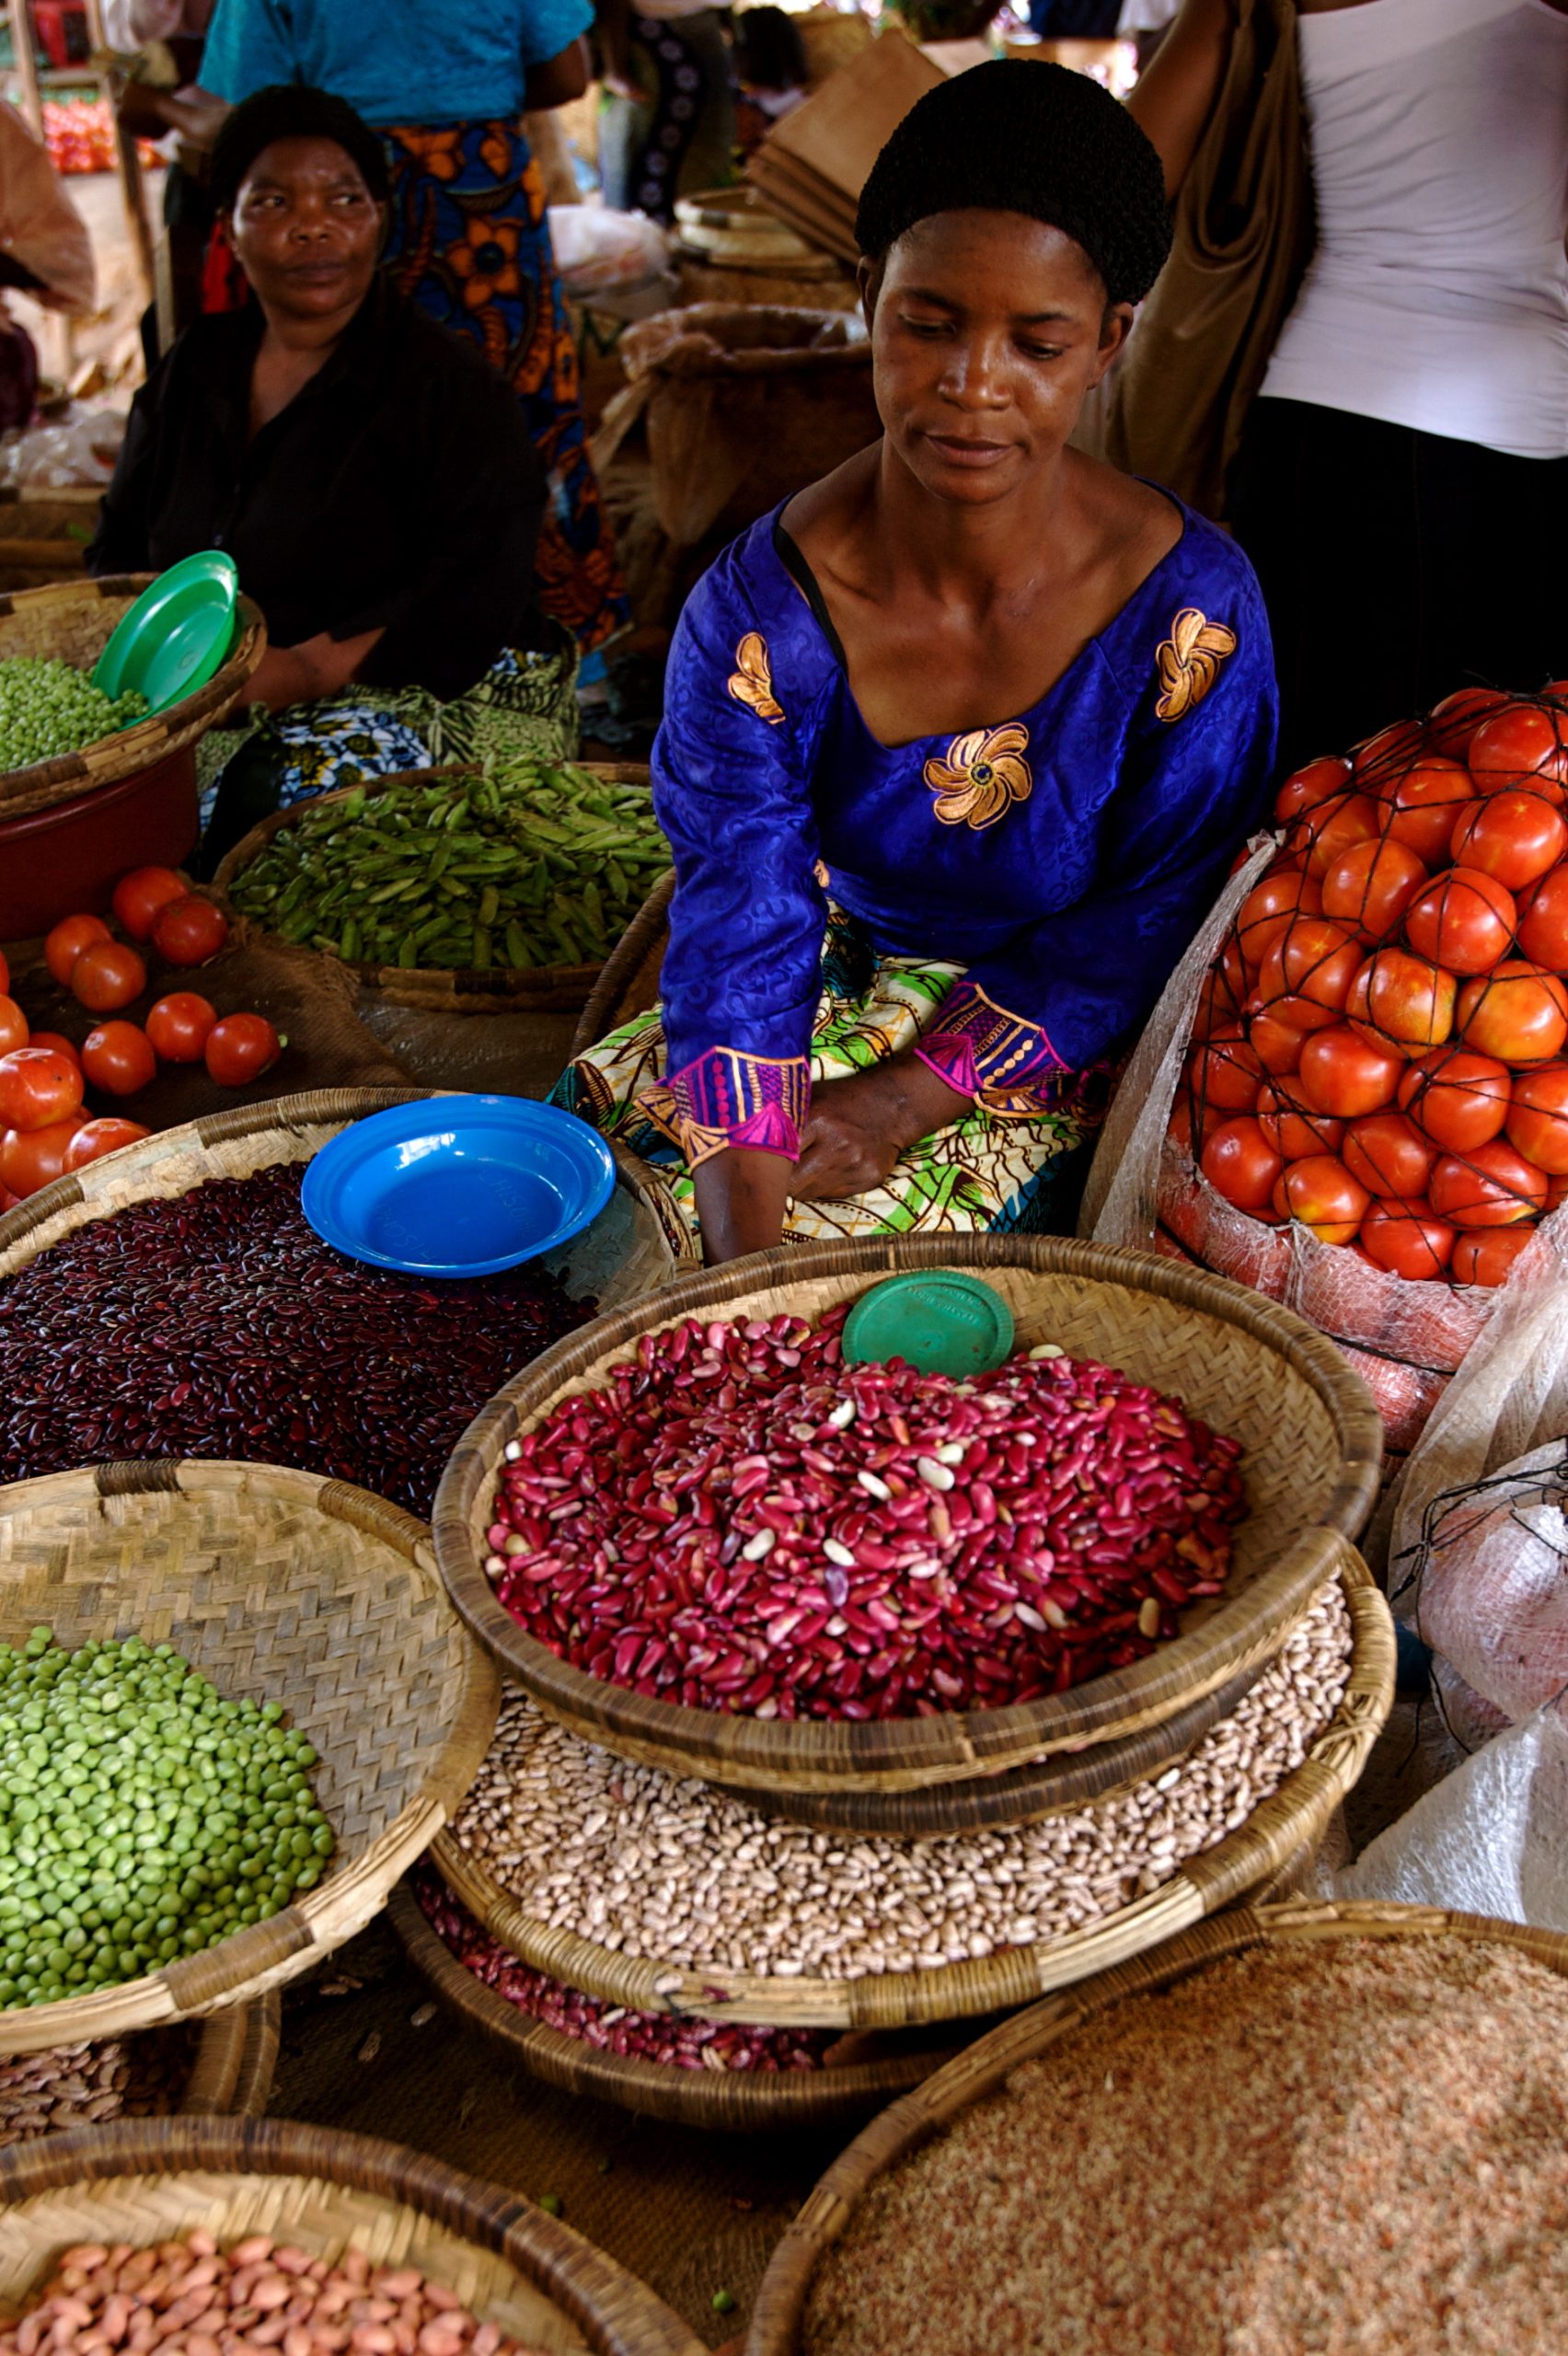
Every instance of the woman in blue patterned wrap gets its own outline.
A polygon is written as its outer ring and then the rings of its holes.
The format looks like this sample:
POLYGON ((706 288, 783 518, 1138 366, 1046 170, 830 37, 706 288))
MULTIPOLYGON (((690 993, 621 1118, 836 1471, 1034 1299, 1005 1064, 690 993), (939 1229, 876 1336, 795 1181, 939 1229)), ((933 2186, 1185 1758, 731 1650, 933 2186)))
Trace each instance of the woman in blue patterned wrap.
POLYGON ((1055 67, 1010 62, 977 67, 929 92, 894 134, 867 180, 857 225, 882 439, 746 532, 705 575, 685 609, 673 653, 654 783, 677 874, 660 1006, 575 1062, 555 1096, 649 1159, 672 1242, 713 1264, 788 1240, 979 1227, 1046 1230, 1066 1224, 1114 1071, 1265 802, 1276 728, 1268 625, 1252 570, 1230 540, 1156 487, 1122 476, 1067 446, 1084 398, 1112 364, 1170 245, 1159 164, 1140 130, 1097 84, 1055 67))

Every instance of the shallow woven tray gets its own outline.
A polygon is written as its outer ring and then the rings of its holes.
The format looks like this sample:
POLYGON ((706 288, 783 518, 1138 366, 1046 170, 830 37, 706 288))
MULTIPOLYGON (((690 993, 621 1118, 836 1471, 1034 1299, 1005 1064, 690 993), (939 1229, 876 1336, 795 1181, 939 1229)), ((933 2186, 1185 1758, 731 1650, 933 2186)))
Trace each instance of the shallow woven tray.
POLYGON ((1357 1781, 1392 1703, 1396 1646, 1390 1613, 1364 1565, 1348 1550, 1343 1582, 1351 1617, 1353 1645, 1346 1694, 1300 1766, 1235 1831, 1187 1862, 1159 1888, 1066 1935, 936 1969, 836 1981, 690 1969, 658 1959, 633 1958, 530 1918, 493 1876, 444 1830, 433 1843, 432 1859, 455 1893, 489 1931, 526 1963, 589 1993, 646 2011, 668 2010, 740 2021, 834 2027, 888 2027, 1010 2010, 1131 1958, 1260 1889, 1305 1850, 1317 1848, 1338 1805, 1357 1781))
POLYGON ((695 2070, 614 2054, 559 2031, 512 2004, 458 1961, 426 1918, 406 1884, 400 1884, 389 1899, 388 1917, 414 1968, 445 2005, 503 2049, 508 2059, 546 2083, 644 2115, 708 2129, 754 2133, 864 2117, 921 2081, 951 2057, 951 2040, 906 2044, 871 2058, 808 2071, 766 2072, 695 2070))
MULTIPOLYGON (((425 1011, 472 1012, 574 1012, 584 1007, 604 967, 597 964, 557 967, 466 969, 386 966, 334 959, 391 1003, 425 1011)), ((265 940, 277 939, 258 919, 239 915, 229 896, 238 876, 277 832, 357 791, 368 797, 409 785, 423 785, 442 777, 479 774, 473 765, 450 764, 443 768, 402 772, 345 787, 271 814, 232 848, 216 871, 213 887, 251 935, 265 940)), ((602 762, 572 764, 612 784, 649 782, 647 765, 602 762)))
MULTIPOLYGON (((247 596, 238 599, 236 641, 228 658, 208 684, 164 711, 74 753, 0 774, 0 820, 45 809, 153 767, 194 743, 234 706, 267 649, 267 629, 259 607, 247 596)), ((63 660, 90 673, 120 620, 156 575, 144 574, 72 580, 0 596, 0 659, 22 656, 63 660)))
POLYGON ((502 1389, 468 1427, 443 1475, 432 1519, 437 1554, 455 1603, 481 1642, 553 1717, 626 1757, 756 1793, 853 1789, 862 1798, 1015 1769, 1061 1750, 1137 1733, 1277 1652, 1363 1524, 1377 1493, 1382 1427, 1368 1392, 1331 1344, 1295 1315, 1230 1282, 1148 1255, 1053 1238, 970 1235, 780 1249, 679 1281, 652 1302, 605 1318, 553 1345, 502 1389), (1059 1694, 1002 1708, 880 1722, 770 1721, 661 1702, 587 1675, 529 1637, 501 1603, 483 1567, 492 1497, 508 1441, 534 1427, 558 1401, 595 1387, 645 1331, 663 1331, 689 1318, 814 1317, 861 1294, 894 1271, 951 1266, 976 1271, 1009 1299, 1021 1352, 1045 1340, 1105 1361, 1183 1399, 1190 1410, 1241 1441, 1250 1516, 1238 1531, 1228 1590, 1186 1611, 1182 1634, 1144 1659, 1059 1694))
POLYGON ((281 1986, 319 1962, 375 1916, 396 1881, 458 1808, 494 1735, 500 1680, 447 1606, 421 1522, 356 1487, 294 1471, 241 1463, 176 1461, 106 1465, 0 1487, 0 1636, 13 1642, 44 1623, 68 1646, 112 1635, 170 1643, 227 1697, 277 1701, 321 1754, 310 1779, 339 1841, 322 1880, 280 1913, 132 1981, 58 2002, 0 2011, 0 2052, 29 2051, 196 2015, 281 1986))
MULTIPOLYGON (((201 2021, 136 2031, 125 2043, 137 2048, 176 2043, 183 2049, 184 2084, 169 2108, 184 2117, 259 2117, 264 2114, 274 2077, 280 2042, 282 2009, 279 1992, 273 1992, 210 2015, 201 2021)), ((42 2137, 33 2137, 25 2145, 6 2141, 0 2149, 35 2148, 42 2137)), ((77 2130, 54 2130, 54 2135, 77 2130)))
POLYGON ((812 2281, 824 2255, 844 2234, 872 2182, 918 2148, 972 2105, 1000 2089, 1012 2070, 1129 1997, 1164 1989, 1220 1958, 1281 1941, 1453 1936, 1516 1946, 1568 1978, 1568 1936, 1470 1914, 1384 1903, 1295 1903, 1238 1911, 1186 1931, 1160 1947, 1030 2009, 991 2031, 870 2123, 827 2170, 777 2246, 754 2304, 744 2356, 807 2356, 800 2327, 812 2281))
POLYGON ((0 2303, 13 2311, 36 2292, 63 2248, 80 2242, 121 2240, 143 2246, 202 2228, 226 2245, 258 2231, 281 2236, 316 2255, 337 2258, 352 2245, 380 2264, 412 2264, 456 2294, 472 2312, 553 2356, 701 2356, 700 2344, 651 2292, 583 2238, 515 2193, 464 2176, 409 2149, 378 2140, 284 2122, 174 2119, 121 2123, 0 2156, 0 2303))

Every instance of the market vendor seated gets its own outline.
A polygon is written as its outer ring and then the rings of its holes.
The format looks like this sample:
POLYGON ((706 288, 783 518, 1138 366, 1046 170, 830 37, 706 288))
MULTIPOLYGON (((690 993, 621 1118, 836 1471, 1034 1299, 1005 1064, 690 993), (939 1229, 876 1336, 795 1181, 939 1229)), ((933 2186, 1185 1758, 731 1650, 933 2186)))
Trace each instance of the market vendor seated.
MULTIPOLYGON (((382 142, 343 101, 310 87, 287 87, 259 92, 228 115, 213 153, 213 193, 254 298, 238 310, 193 323, 139 394, 89 560, 96 572, 157 571, 201 549, 226 548, 268 623, 270 644, 248 694, 281 717, 230 763, 244 783, 218 821, 229 839, 269 808, 357 775, 421 766, 452 710, 470 699, 528 722, 554 700, 571 713, 573 661, 535 604, 535 549, 546 493, 541 467, 514 397, 478 352, 395 292, 377 268, 386 215, 387 167, 382 142)), ((221 762, 236 751, 221 733, 207 742, 221 762)))
POLYGON ((654 782, 677 873, 659 1011, 630 1023, 570 1067, 555 1096, 651 1159, 671 1240, 714 1263, 790 1240, 981 1228, 1069 1227, 1087 1141, 1101 1119, 1116 1059, 1149 1011, 1265 799, 1274 742, 1275 694, 1265 615, 1251 568, 1228 537, 1170 497, 1067 447, 1083 400, 1112 363, 1169 248, 1170 226, 1158 160, 1141 131, 1098 84, 1053 65, 996 62, 928 92, 895 132, 867 180, 857 223, 882 439, 746 532, 706 575, 686 606, 672 656, 654 782))

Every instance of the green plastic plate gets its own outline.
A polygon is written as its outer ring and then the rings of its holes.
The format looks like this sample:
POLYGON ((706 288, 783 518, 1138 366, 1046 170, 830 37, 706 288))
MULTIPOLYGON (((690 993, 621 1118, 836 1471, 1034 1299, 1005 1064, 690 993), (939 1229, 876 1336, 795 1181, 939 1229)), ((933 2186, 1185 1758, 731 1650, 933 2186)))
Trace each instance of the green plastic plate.
POLYGON ((995 1369, 1012 1354, 1015 1321, 1006 1301, 988 1284, 955 1271, 893 1276, 873 1288, 856 1303, 844 1328, 843 1355, 847 1363, 883 1362, 898 1357, 921 1370, 961 1378, 995 1369))
POLYGON ((150 714, 163 711, 206 685, 225 663, 234 641, 238 583, 234 559, 220 550, 194 554, 168 569, 142 594, 120 622, 95 666, 92 684, 111 699, 134 690, 146 697, 150 714))

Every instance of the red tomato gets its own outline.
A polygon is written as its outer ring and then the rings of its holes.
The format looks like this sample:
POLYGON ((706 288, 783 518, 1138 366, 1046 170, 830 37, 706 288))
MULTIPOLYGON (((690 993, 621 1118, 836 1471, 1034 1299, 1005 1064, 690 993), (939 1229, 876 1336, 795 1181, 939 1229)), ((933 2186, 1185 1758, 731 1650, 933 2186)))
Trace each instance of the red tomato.
POLYGON ((0 1126, 29 1133, 68 1118, 83 1103, 83 1074, 74 1060, 51 1050, 29 1045, 0 1057, 0 1126))
POLYGON ((1235 1207, 1253 1214, 1269 1213, 1274 1188, 1285 1167, 1281 1156, 1274 1149, 1255 1119, 1242 1117, 1222 1123, 1205 1145, 1201 1158, 1202 1172, 1217 1192, 1235 1207))
POLYGON ((1443 1156, 1434 1169, 1428 1194, 1433 1210, 1463 1230, 1503 1227, 1535 1218, 1545 1207, 1549 1186, 1546 1174, 1499 1138, 1460 1156, 1443 1156))
POLYGON ((66 1149, 63 1161, 63 1171, 74 1172, 95 1161, 151 1135, 151 1130, 137 1123, 119 1117, 108 1116, 89 1121, 77 1131, 66 1149))
POLYGON ((1568 779, 1568 717, 1525 701, 1511 703, 1482 721, 1471 738, 1468 758, 1472 776, 1483 795, 1529 780, 1551 800, 1562 803, 1562 783, 1568 779))
POLYGON ((1332 1155, 1308 1157, 1286 1167, 1276 1189, 1274 1207, 1280 1218, 1295 1218, 1328 1243, 1347 1243, 1355 1240, 1372 1198, 1369 1194, 1332 1155))
POLYGON ((210 961, 224 947, 229 930, 226 918, 212 902, 197 895, 189 894, 163 907, 156 915, 152 932, 153 944, 161 959, 177 966, 195 966, 210 961))
POLYGON ((1259 1092, 1257 1119, 1267 1141, 1285 1161, 1338 1150, 1344 1128, 1343 1121, 1320 1113, 1299 1097, 1268 1081, 1259 1092))
POLYGON ((1462 976, 1488 972, 1510 953, 1518 915, 1511 893, 1490 873, 1458 865, 1431 883, 1409 906, 1405 918, 1405 940, 1420 955, 1462 976))
POLYGON ((88 945, 77 957, 71 971, 71 989, 80 1003, 93 1012, 117 1012, 137 997, 146 987, 146 966, 138 953, 127 945, 108 940, 88 945))
POLYGON ((1368 1258, 1380 1268, 1412 1281, 1439 1279, 1447 1267, 1456 1239, 1455 1227, 1432 1216, 1422 1203, 1396 1199, 1376 1199, 1363 1220, 1358 1242, 1368 1258))
POLYGON ((1199 1150, 1228 1115, 1222 1109, 1201 1106, 1193 1095, 1189 1082, 1183 1091, 1169 1131, 1190 1155, 1199 1150))
POLYGON ((1458 984, 1454 975, 1407 951, 1387 947, 1375 953, 1357 972, 1347 998, 1346 1010, 1350 1021, 1385 1046, 1392 1043, 1412 1057, 1443 1044, 1453 1028, 1458 984))
POLYGON ((1236 936, 1246 962, 1255 970, 1295 914, 1320 914, 1323 905, 1319 884, 1302 871, 1272 869, 1242 901, 1236 921, 1236 936))
POLYGON ((1297 1091, 1310 1109, 1338 1118, 1354 1120, 1379 1111, 1392 1103, 1404 1059, 1386 1044, 1378 1044, 1353 1027, 1343 1024, 1313 1034, 1305 1043, 1297 1080, 1297 1091))
POLYGON ((33 1031, 27 1043, 30 1046, 47 1048, 67 1058, 80 1069, 80 1055, 75 1045, 62 1034, 50 1032, 33 1031))
POLYGON ((43 1127, 26 1132, 9 1129, 0 1136, 0 1183, 18 1198, 25 1198, 57 1179, 63 1173, 64 1154, 75 1133, 86 1125, 79 1113, 43 1127))
POLYGON ((1520 898, 1517 945, 1525 958, 1559 973, 1568 972, 1568 861, 1553 867, 1520 898))
POLYGON ((1515 1262, 1533 1239, 1534 1229, 1515 1227, 1510 1229, 1470 1231, 1458 1235, 1450 1266, 1451 1280, 1456 1283, 1494 1288, 1506 1283, 1515 1262))
POLYGON ((1408 769, 1428 748, 1427 733, 1422 722, 1408 719, 1392 724, 1354 748, 1353 769, 1357 785, 1367 791, 1382 791, 1391 780, 1408 769))
POLYGON ((151 866, 135 869, 121 878, 113 892, 112 913, 124 930, 134 940, 144 942, 151 936, 156 916, 162 907, 189 895, 189 884, 175 872, 167 867, 151 866))
POLYGON ((1461 1047, 1447 1046, 1411 1063, 1398 1089, 1398 1103, 1435 1144, 1452 1152, 1464 1152, 1502 1134, 1510 1106, 1512 1080, 1505 1063, 1461 1047))
POLYGON ((1349 929, 1322 917, 1300 916, 1293 918, 1267 952, 1261 969, 1260 990, 1265 1008, 1278 1020, 1288 1021, 1302 1028, 1313 1028, 1333 1020, 1343 1007, 1352 978, 1361 962, 1361 947, 1349 929))
POLYGON ((1198 1042, 1215 1035, 1238 1034, 1240 1029, 1241 1012, 1240 999, 1220 970, 1212 967, 1202 982, 1192 1035, 1198 1042))
POLYGON ((1429 867, 1437 867, 1447 860, 1457 820, 1464 805, 1476 798, 1476 789, 1468 770, 1458 762, 1434 756, 1417 764, 1394 780, 1382 794, 1385 834, 1414 849, 1429 867))
POLYGON ((145 1018, 145 1034, 157 1056, 164 1060, 178 1063, 201 1062, 206 1040, 217 1019, 214 1010, 207 999, 193 992, 174 992, 157 1000, 145 1018))
POLYGON ((29 1025, 24 1011, 15 999, 7 996, 0 996, 0 1055, 8 1054, 28 1045, 29 1035, 29 1025))
POLYGON ((1443 754, 1463 760, 1478 724, 1508 701, 1505 696, 1478 687, 1464 687, 1441 700, 1434 709, 1428 723, 1428 734, 1435 747, 1443 754))
POLYGON ((108 927, 96 916, 82 914, 66 917, 56 924, 46 937, 44 946, 45 962, 53 979, 63 987, 69 985, 75 962, 84 949, 95 942, 109 941, 111 937, 108 927))
POLYGON ((1349 793, 1322 803, 1305 814, 1293 830, 1289 840, 1306 851, 1308 872, 1320 881, 1343 852, 1360 841, 1375 838, 1381 831, 1381 806, 1365 793, 1349 793))
POLYGON ((1521 1072, 1515 1080, 1505 1132, 1510 1143, 1530 1161, 1551 1175, 1568 1174, 1568 1063, 1556 1062, 1521 1072))
POLYGON ((1357 842, 1330 867, 1323 880, 1321 904, 1324 914, 1353 928, 1363 941, 1380 942, 1395 930, 1401 918, 1428 883, 1427 871, 1418 855, 1407 845, 1386 837, 1357 842))
POLYGON ((1277 1077, 1288 1075, 1297 1068, 1306 1034, 1301 1027, 1276 1020, 1272 1014, 1262 1011, 1250 1018, 1248 1033, 1249 1042, 1264 1070, 1277 1077))
POLYGON ((1486 872, 1515 892, 1540 878, 1568 852, 1568 821, 1538 792, 1506 787, 1481 800, 1460 815, 1454 830, 1452 854, 1455 863, 1486 872))
POLYGON ((1538 1064, 1556 1058, 1568 1038, 1568 988, 1559 977, 1521 959, 1502 962, 1492 973, 1465 982, 1458 997, 1458 1025, 1467 1045, 1515 1066, 1538 1064))
MULTIPOLYGON (((243 1086, 263 1075, 276 1062, 285 1042, 267 1019, 256 1013, 237 1013, 221 1019, 208 1035, 203 1056, 209 1076, 221 1086, 243 1086)), ((1239 1053, 1230 1069, 1233 1086, 1238 1083, 1246 1067, 1239 1059, 1249 1054, 1243 1042, 1231 1043, 1239 1053)), ((1200 1050, 1200 1056, 1215 1057, 1219 1051, 1213 1047, 1200 1050)), ((1251 1103, 1261 1073, 1252 1077, 1251 1103)))
POLYGON ((93 1029, 83 1045, 81 1068, 88 1082, 95 1088, 116 1096, 127 1096, 137 1092, 156 1077, 156 1060, 145 1034, 137 1024, 123 1021, 113 1021, 93 1029))
POLYGON ((1196 1105, 1228 1114, 1251 1111, 1262 1078, 1262 1066, 1246 1041, 1239 1038, 1216 1038, 1195 1051, 1191 1058, 1190 1083, 1196 1105))
POLYGON ((1165 1134, 1184 1151, 1190 1155, 1192 1151, 1192 1106, 1190 1097, 1184 1088, 1176 1101, 1165 1134))
POLYGON ((1275 822, 1287 826, 1305 813, 1349 787, 1352 772, 1351 762, 1336 756, 1322 756, 1309 762, 1288 776, 1280 788, 1274 806, 1275 822))
POLYGON ((1424 1195, 1438 1149, 1404 1114, 1395 1111, 1385 1111, 1350 1124, 1340 1154, 1348 1171, 1375 1195, 1412 1203, 1424 1195))

